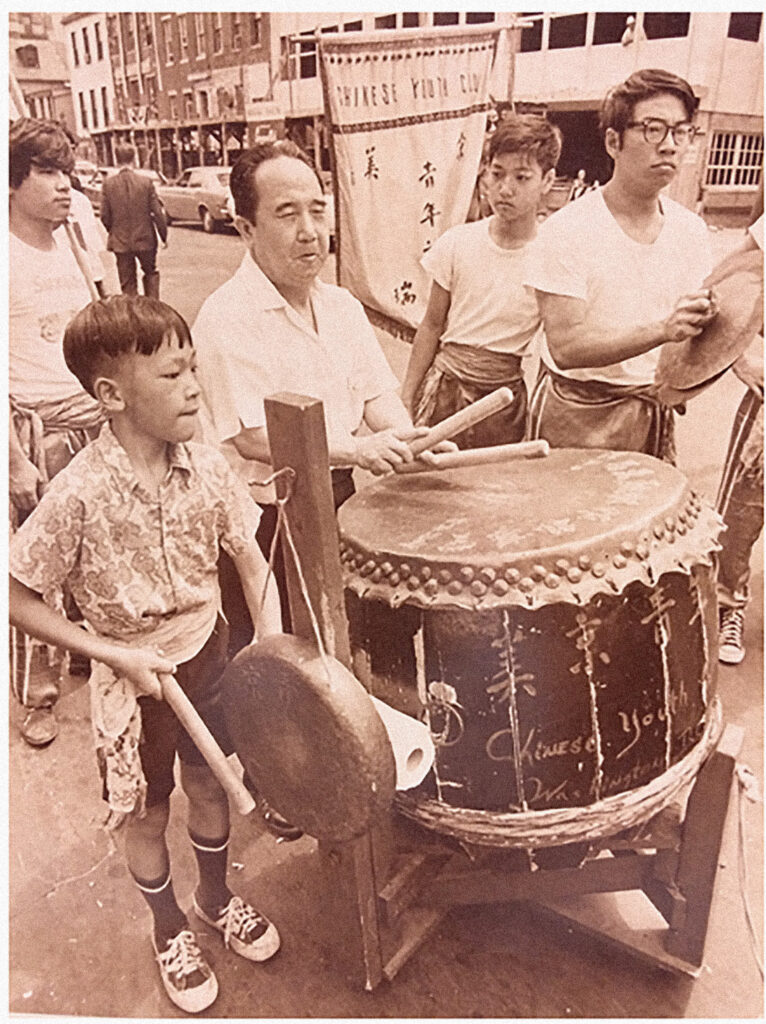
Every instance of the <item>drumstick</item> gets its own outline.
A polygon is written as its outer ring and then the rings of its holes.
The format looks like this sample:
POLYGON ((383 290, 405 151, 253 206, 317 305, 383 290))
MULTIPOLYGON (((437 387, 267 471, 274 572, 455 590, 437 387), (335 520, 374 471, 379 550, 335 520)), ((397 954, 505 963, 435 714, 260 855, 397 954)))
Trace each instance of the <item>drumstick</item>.
POLYGON ((485 447, 454 452, 434 453, 428 463, 419 459, 409 463, 405 463, 396 469, 397 474, 417 473, 432 470, 440 471, 444 469, 509 461, 524 458, 540 458, 549 455, 549 444, 545 439, 485 447))
POLYGON ((159 674, 163 697, 171 707, 193 741, 221 785, 230 797, 239 813, 245 815, 251 812, 255 806, 254 799, 232 767, 213 736, 174 677, 168 674, 159 674))
POLYGON ((413 455, 417 455, 444 440, 448 439, 510 405, 513 400, 513 392, 507 387, 501 387, 456 413, 448 417, 430 429, 428 433, 408 443, 413 455))
POLYGON ((91 298, 94 302, 100 298, 93 276, 92 271, 87 261, 84 253, 75 235, 73 224, 68 218, 64 223, 65 231, 71 248, 81 273, 85 280, 91 298))

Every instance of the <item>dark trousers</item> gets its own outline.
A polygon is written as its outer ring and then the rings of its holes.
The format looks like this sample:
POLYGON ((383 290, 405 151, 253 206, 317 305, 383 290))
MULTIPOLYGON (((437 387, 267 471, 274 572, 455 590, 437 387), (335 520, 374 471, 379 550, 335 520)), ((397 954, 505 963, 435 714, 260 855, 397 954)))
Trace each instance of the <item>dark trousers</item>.
POLYGON ((151 249, 132 252, 123 252, 115 253, 119 281, 122 294, 137 295, 138 291, 136 260, 140 263, 143 276, 143 284, 144 294, 159 299, 159 274, 156 268, 157 247, 151 249))
MULTIPOLYGON (((232 560, 222 549, 219 558, 219 579, 222 597, 222 609, 230 628, 229 656, 232 657, 252 640, 254 632, 253 624, 246 603, 237 571, 232 560)), ((291 620, 286 580, 284 556, 280 538, 276 547, 273 568, 279 594, 284 632, 291 632, 291 620)), ((277 509, 275 505, 261 505, 262 515, 256 535, 256 539, 264 558, 268 560, 277 521, 277 509)), ((332 470, 332 486, 334 506, 336 510, 355 492, 351 469, 332 470)))

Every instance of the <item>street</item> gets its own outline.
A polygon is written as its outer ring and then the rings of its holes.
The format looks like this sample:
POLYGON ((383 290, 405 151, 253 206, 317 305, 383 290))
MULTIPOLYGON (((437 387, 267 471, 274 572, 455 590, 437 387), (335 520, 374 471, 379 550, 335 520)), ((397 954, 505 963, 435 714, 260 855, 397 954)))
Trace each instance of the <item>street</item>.
MULTIPOLYGON (((708 935, 705 968, 696 980, 649 966, 612 947, 535 916, 534 912, 518 905, 465 907, 452 911, 393 979, 370 994, 350 986, 321 948, 315 923, 324 912, 314 839, 278 845, 257 820, 233 819, 230 882, 277 923, 283 936, 283 950, 265 965, 251 965, 225 951, 210 930, 200 939, 219 976, 221 993, 209 1017, 402 1017, 608 1018, 613 1017, 745 1018, 763 1015, 762 982, 748 935, 743 896, 748 899, 762 956, 763 910, 763 806, 742 796, 740 808, 735 785, 726 826, 708 935), (738 806, 742 816, 748 880, 744 889, 738 865, 738 806)), ((148 1018, 184 1016, 162 994, 149 943, 149 913, 132 884, 114 839, 98 827, 104 816, 90 734, 87 691, 82 679, 67 679, 60 705, 61 735, 48 749, 32 750, 18 737, 19 708, 10 706, 9 1009, 15 1014, 148 1018)), ((201 304, 239 265, 244 248, 233 228, 209 236, 198 226, 171 226, 168 249, 159 251, 160 295, 192 324, 201 304)), ((761 537, 754 555, 753 601, 746 620, 747 657, 739 668, 720 666, 719 685, 726 721, 745 727, 740 760, 763 786, 763 541, 761 537)), ((729 373, 693 402, 678 424, 679 466, 708 501, 714 500, 735 409, 744 387, 729 373)), ((195 872, 183 822, 184 797, 176 790, 169 838, 180 905, 189 906, 195 872)), ((377 331, 394 370, 401 379, 409 347, 377 331)), ((742 233, 730 230, 710 233, 718 257, 737 245, 742 233)), ((108 291, 118 291, 112 254, 106 256, 108 291)), ((333 256, 321 276, 334 281, 333 256)))

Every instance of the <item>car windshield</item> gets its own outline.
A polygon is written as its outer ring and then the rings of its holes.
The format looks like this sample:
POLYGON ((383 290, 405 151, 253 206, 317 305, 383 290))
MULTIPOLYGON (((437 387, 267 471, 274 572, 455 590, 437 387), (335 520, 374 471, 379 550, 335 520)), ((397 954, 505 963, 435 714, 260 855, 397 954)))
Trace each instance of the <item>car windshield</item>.
POLYGON ((222 186, 226 187, 229 183, 230 171, 225 171, 217 174, 217 179, 222 186))

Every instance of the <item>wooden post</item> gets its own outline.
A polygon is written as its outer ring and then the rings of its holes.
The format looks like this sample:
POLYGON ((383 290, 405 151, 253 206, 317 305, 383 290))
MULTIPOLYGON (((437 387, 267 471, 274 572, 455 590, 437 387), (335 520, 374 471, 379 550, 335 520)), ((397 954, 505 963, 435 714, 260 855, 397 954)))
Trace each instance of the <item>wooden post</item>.
MULTIPOLYGON (((275 470, 290 467, 296 472, 286 512, 308 592, 327 651, 350 668, 351 660, 338 547, 338 536, 332 492, 329 459, 322 402, 290 393, 280 393, 264 400, 272 465, 275 470)), ((369 991, 383 979, 383 957, 377 893, 387 880, 389 868, 388 822, 380 828, 348 843, 318 843, 325 885, 325 911, 317 925, 323 940, 369 991)), ((314 633, 291 556, 283 546, 294 634, 314 640, 314 633)), ((277 497, 285 494, 285 481, 277 480, 277 497)))
MULTIPOLYGON (((295 472, 291 497, 286 506, 286 512, 310 598, 327 651, 350 669, 351 661, 339 555, 338 534, 332 494, 329 460, 322 402, 286 392, 265 399, 266 422, 274 470, 290 466, 295 472)), ((313 640, 314 634, 292 560, 285 549, 285 562, 294 634, 313 640)), ((284 483, 278 480, 278 496, 284 493, 284 483)))

